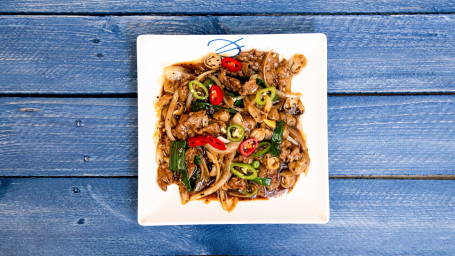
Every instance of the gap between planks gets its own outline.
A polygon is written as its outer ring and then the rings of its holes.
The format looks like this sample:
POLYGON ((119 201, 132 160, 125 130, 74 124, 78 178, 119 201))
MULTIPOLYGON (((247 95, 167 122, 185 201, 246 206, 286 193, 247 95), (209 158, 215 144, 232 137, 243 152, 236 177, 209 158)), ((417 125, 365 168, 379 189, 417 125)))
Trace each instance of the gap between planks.
MULTIPOLYGON (((137 93, 123 93, 101 94, 63 94, 41 93, 0 93, 0 98, 16 97, 31 98, 137 98, 137 93)), ((327 97, 346 97, 369 96, 424 96, 455 95, 455 91, 453 92, 398 92, 388 93, 380 92, 376 93, 372 92, 360 93, 327 93, 327 97)))
MULTIPOLYGON (((370 175, 364 176, 346 175, 340 176, 342 175, 334 175, 329 177, 329 179, 360 179, 371 180, 375 179, 384 180, 455 180, 455 175, 370 175)), ((39 179, 46 178, 65 179, 72 178, 76 179, 85 178, 93 179, 120 178, 138 178, 138 176, 133 176, 0 176, 0 179, 39 179)))
POLYGON ((38 16, 105 16, 178 16, 182 17, 197 16, 382 16, 405 15, 453 15, 455 12, 383 12, 385 13, 377 12, 350 12, 352 13, 336 12, 332 13, 328 12, 312 12, 290 13, 234 13, 206 13, 202 12, 188 13, 160 12, 156 13, 138 12, 131 12, 127 13, 117 12, 101 12, 97 13, 81 12, 0 12, 0 15, 9 16, 22 16, 26 15, 31 16, 35 15, 38 16))

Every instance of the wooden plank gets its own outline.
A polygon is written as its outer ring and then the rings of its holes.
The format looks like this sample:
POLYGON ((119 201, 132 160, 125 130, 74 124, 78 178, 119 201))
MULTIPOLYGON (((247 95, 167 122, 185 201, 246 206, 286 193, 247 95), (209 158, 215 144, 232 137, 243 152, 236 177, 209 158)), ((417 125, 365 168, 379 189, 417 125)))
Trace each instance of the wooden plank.
MULTIPOLYGON (((0 98, 0 151, 5 161, 0 161, 0 176, 137 176, 137 107, 136 99, 124 98, 63 98, 8 98, 0 98)), ((455 96, 372 96, 370 97, 329 97, 328 104, 329 146, 329 175, 455 175, 455 96)))
POLYGON ((211 225, 142 227, 137 224, 137 182, 136 178, 60 179, 39 178, 35 179, 1 179, 0 200, 0 250, 7 254, 22 255, 113 255, 188 254, 247 254, 362 255, 447 255, 455 251, 455 211, 455 180, 330 180, 331 217, 328 224, 320 225, 211 225))
POLYGON ((59 16, 0 16, 0 41, 2 45, 0 49, 0 93, 9 94, 33 93, 50 94, 88 94, 137 93, 136 66, 136 36, 143 34, 214 34, 275 33, 326 33, 328 40, 328 93, 363 93, 448 92, 455 92, 455 87, 453 82, 455 63, 455 15, 339 16, 323 16, 178 16, 170 17, 156 16, 148 17, 138 16, 116 17, 108 16, 96 17, 79 16, 75 17, 59 16))
POLYGON ((244 2, 231 0, 221 1, 204 1, 198 0, 194 1, 182 0, 177 0, 170 3, 164 0, 148 1, 133 0, 127 1, 121 1, 109 0, 105 1, 93 0, 72 1, 44 0, 19 0, 14 2, 6 1, 0 2, 0 9, 1 13, 76 13, 99 14, 135 13, 148 14, 253 14, 283 14, 306 13, 386 13, 392 12, 397 13, 403 12, 408 13, 439 12, 451 12, 455 11, 455 6, 453 1, 446 0, 428 1, 422 0, 400 1, 392 0, 386 1, 362 0, 328 1, 330 0, 318 1, 314 0, 306 1, 299 1, 295 0, 291 1, 278 1, 262 0, 250 2, 244 2))

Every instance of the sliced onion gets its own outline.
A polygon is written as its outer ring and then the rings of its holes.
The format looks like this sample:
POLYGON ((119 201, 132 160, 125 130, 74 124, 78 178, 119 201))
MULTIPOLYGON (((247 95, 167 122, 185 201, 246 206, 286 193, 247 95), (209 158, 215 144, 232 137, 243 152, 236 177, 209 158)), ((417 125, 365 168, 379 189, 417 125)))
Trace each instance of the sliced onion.
POLYGON ((220 154, 229 154, 236 151, 238 148, 241 142, 231 142, 226 145, 226 150, 220 150, 215 148, 209 144, 203 145, 207 148, 215 153, 220 154))
POLYGON ((289 135, 286 139, 292 143, 296 145, 299 145, 299 143, 290 136, 289 135))
POLYGON ((218 136, 217 139, 218 139, 224 143, 227 144, 225 143, 230 143, 231 141, 221 136, 218 136))
POLYGON ((216 179, 217 181, 220 175, 220 169, 219 162, 217 160, 217 155, 211 151, 207 151, 207 155, 209 158, 211 162, 212 160, 213 166, 211 173, 210 171, 210 176, 216 176, 216 179))
POLYGON ((267 80, 266 77, 266 71, 267 61, 270 55, 273 51, 272 49, 271 51, 269 51, 265 58, 264 62, 263 73, 263 78, 264 78, 263 80, 266 86, 266 87, 270 87, 270 86, 266 80, 267 80))
POLYGON ((225 94, 223 98, 223 101, 228 107, 233 109, 239 112, 243 112, 244 110, 244 109, 236 107, 231 104, 230 103, 228 99, 226 98, 229 97, 225 94))
POLYGON ((209 175, 209 173, 207 165, 204 157, 201 157, 201 162, 200 166, 201 166, 202 177, 210 176, 209 175))
MULTIPOLYGON (((307 148, 302 136, 298 130, 286 124, 285 125, 289 132, 289 135, 293 137, 300 146, 302 150, 307 150, 307 148)), ((289 141, 289 137, 288 135, 288 139, 289 141)))
POLYGON ((206 76, 215 72, 217 70, 212 70, 205 72, 199 75, 197 78, 197 79, 200 83, 205 77, 206 76))
POLYGON ((209 74, 208 77, 209 78, 217 84, 215 85, 217 85, 222 89, 224 89, 224 87, 220 82, 217 77, 211 74, 209 74))
POLYGON ((265 96, 266 100, 266 103, 263 110, 268 116, 268 114, 270 111, 273 104, 271 98, 267 95, 265 96))
POLYGON ((196 200, 200 198, 211 194, 215 192, 219 189, 228 181, 232 174, 230 170, 230 164, 231 166, 233 160, 236 153, 232 152, 225 161, 223 172, 220 178, 220 179, 211 186, 208 188, 191 196, 190 197, 188 201, 184 202, 185 203, 189 202, 190 201, 196 200))
POLYGON ((303 96, 301 93, 298 93, 284 92, 277 89, 276 92, 279 97, 284 98, 299 98, 303 96))
POLYGON ((219 192, 219 199, 223 209, 228 212, 231 212, 236 206, 239 201, 239 198, 237 197, 229 198, 226 193, 225 191, 220 188, 218 194, 219 192))
POLYGON ((170 141, 175 141, 175 139, 173 135, 172 136, 171 126, 171 122, 173 117, 173 113, 175 109, 175 107, 178 101, 179 95, 178 91, 175 91, 172 99, 167 112, 165 120, 165 128, 167 136, 172 140, 170 141))
POLYGON ((186 104, 185 106, 185 110, 191 109, 190 108, 193 97, 193 94, 190 92, 189 91, 187 98, 186 104))

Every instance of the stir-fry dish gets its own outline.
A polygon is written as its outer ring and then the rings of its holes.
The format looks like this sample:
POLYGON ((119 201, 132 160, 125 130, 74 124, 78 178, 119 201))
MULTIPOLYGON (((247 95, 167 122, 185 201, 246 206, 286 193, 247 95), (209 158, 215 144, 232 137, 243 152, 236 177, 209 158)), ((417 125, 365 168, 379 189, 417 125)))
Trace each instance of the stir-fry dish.
POLYGON ((200 61, 182 62, 165 68, 164 81, 158 107, 161 111, 161 119, 159 123, 159 141, 157 151, 158 172, 157 181, 160 188, 165 192, 169 184, 178 184, 183 205, 197 199, 219 200, 224 210, 231 212, 240 200, 265 199, 285 194, 292 190, 301 174, 308 171, 310 160, 304 136, 298 128, 300 115, 304 114, 304 106, 299 98, 303 95, 291 92, 291 80, 306 66, 306 57, 298 53, 289 59, 280 59, 279 54, 272 51, 266 52, 253 49, 239 53, 235 58, 221 56, 214 53, 204 57, 200 61))

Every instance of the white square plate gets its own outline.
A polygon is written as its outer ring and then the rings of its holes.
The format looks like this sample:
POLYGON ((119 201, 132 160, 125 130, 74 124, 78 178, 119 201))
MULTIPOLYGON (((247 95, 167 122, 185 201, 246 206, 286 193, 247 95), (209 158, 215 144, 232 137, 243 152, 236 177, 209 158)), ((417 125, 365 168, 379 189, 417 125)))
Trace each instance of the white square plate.
POLYGON ((137 40, 138 76, 138 145, 139 150, 138 161, 139 172, 138 197, 138 224, 149 226, 162 225, 205 224, 241 224, 264 223, 326 223, 329 219, 328 153, 327 116, 327 53, 326 38, 324 34, 275 34, 273 35, 140 35, 137 40), (157 165, 155 158, 157 139, 156 125, 159 119, 156 105, 163 81, 163 68, 175 63, 199 59, 212 52, 221 52, 232 49, 222 54, 228 55, 237 53, 238 46, 244 51, 254 49, 266 51, 272 50, 288 60, 293 54, 300 53, 306 56, 308 63, 301 73, 292 79, 292 90, 303 93, 302 101, 305 106, 305 112, 301 119, 303 130, 306 134, 311 161, 308 176, 301 175, 293 191, 283 196, 266 200, 240 202, 232 213, 225 212, 217 200, 207 204, 202 201, 195 201, 182 206, 177 186, 170 185, 167 192, 163 192, 157 185, 157 165))

